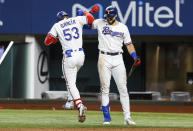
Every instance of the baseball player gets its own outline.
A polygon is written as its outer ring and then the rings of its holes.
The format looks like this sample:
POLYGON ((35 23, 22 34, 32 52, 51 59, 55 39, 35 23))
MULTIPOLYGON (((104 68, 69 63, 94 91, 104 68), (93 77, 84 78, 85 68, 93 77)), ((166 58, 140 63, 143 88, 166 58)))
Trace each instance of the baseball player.
MULTIPOLYGON (((66 97, 68 97, 66 102, 62 107, 66 110, 72 110, 74 107, 74 102, 72 97, 70 93, 69 92, 68 90, 68 96, 66 97)), ((89 12, 89 13, 94 14, 95 12, 99 12, 100 8, 96 3, 91 9, 89 12)), ((77 10, 77 16, 84 16, 84 11, 82 10, 77 10)), ((91 29, 92 25, 93 24, 87 24, 82 27, 85 29, 91 29)))
POLYGON ((63 52, 62 69, 64 77, 66 82, 66 86, 68 91, 72 97, 78 109, 79 113, 78 118, 79 122, 84 122, 86 118, 85 114, 87 109, 83 104, 78 90, 76 86, 76 81, 77 73, 82 66, 84 62, 85 57, 84 52, 82 46, 82 31, 83 25, 88 24, 92 24, 93 20, 94 22, 94 18, 91 13, 85 12, 84 11, 84 16, 80 16, 72 18, 69 18, 68 14, 65 11, 61 11, 57 13, 57 17, 59 21, 53 25, 51 29, 48 33, 45 39, 45 45, 48 45, 57 43, 58 38, 60 42, 62 47, 63 52))
POLYGON ((120 103, 121 101, 124 116, 125 124, 131 125, 135 125, 136 124, 131 118, 129 97, 127 89, 127 80, 126 71, 124 63, 122 56, 123 51, 122 49, 123 43, 127 48, 129 53, 132 57, 136 63, 135 66, 139 66, 141 62, 139 58, 136 53, 134 46, 131 40, 129 31, 126 25, 123 24, 116 20, 117 14, 117 10, 114 6, 110 6, 106 8, 106 11, 104 17, 106 19, 99 19, 95 20, 92 24, 93 28, 98 30, 98 39, 99 43, 98 48, 99 49, 98 68, 99 75, 101 86, 101 90, 102 100, 101 105, 102 105, 101 109, 103 113, 104 117, 103 125, 104 124, 110 124, 111 120, 110 112, 109 107, 109 100, 110 80, 112 75, 116 83, 120 96, 120 103))

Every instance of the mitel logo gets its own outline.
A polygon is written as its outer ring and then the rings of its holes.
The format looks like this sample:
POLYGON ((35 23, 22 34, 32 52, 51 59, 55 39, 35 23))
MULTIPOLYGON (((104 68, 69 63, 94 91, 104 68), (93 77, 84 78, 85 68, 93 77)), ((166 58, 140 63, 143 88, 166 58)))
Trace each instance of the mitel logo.
MULTIPOLYGON (((76 4, 73 4, 72 9, 72 17, 75 17, 77 13, 77 10, 80 10, 78 9, 86 11, 91 11, 89 10, 93 7, 92 6, 88 8, 87 8, 78 3, 74 3, 76 4)), ((98 13, 98 18, 103 18, 103 6, 101 4, 97 3, 97 4, 100 8, 100 11, 98 13)))
MULTIPOLYGON (((181 7, 184 3, 184 0, 172 0, 172 2, 173 6, 171 7, 165 6, 168 4, 164 5, 158 5, 157 6, 156 1, 146 2, 141 0, 137 1, 130 1, 130 3, 129 3, 126 11, 124 15, 122 12, 123 12, 117 1, 113 1, 110 3, 118 9, 118 16, 121 22, 125 24, 127 24, 133 27, 141 27, 145 26, 152 27, 156 26, 156 25, 162 28, 166 28, 169 27, 174 24, 179 27, 183 27, 183 23, 180 18, 181 7), (156 3, 156 8, 155 6, 156 3)), ((83 6, 79 4, 74 4, 72 7, 72 15, 75 16, 76 16, 76 10, 78 9, 87 10, 87 11, 90 9, 88 9, 83 6)), ((99 4, 101 8, 101 9, 99 13, 99 18, 103 18, 103 8, 101 4, 99 4)))
MULTIPOLYGON (((112 5, 114 5, 118 10, 118 15, 120 19, 120 21, 126 24, 129 17, 131 17, 131 26, 136 27, 136 26, 141 27, 145 24, 150 27, 154 27, 156 25, 160 27, 168 27, 172 25, 174 23, 179 27, 183 27, 183 23, 180 20, 180 7, 184 2, 185 1, 175 0, 173 4, 174 4, 175 8, 174 7, 173 11, 171 7, 164 6, 160 6, 156 8, 153 6, 148 2, 144 3, 143 1, 138 1, 138 3, 135 1, 131 1, 127 9, 126 13, 123 18, 123 16, 122 13, 118 4, 117 1, 112 1, 112 5), (153 20, 151 19, 152 17, 153 19, 153 20)), ((156 3, 155 0, 154 3, 156 3)))

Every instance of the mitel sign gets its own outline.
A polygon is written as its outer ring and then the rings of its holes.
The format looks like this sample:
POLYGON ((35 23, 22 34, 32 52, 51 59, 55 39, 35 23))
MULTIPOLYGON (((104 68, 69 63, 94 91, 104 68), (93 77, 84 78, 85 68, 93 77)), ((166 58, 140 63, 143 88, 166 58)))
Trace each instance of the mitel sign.
MULTIPOLYGON (((174 4, 169 6, 166 4, 165 6, 164 3, 167 3, 163 1, 163 3, 159 4, 156 3, 156 1, 151 1, 147 2, 140 0, 134 0, 129 2, 126 11, 123 11, 121 6, 119 5, 117 1, 113 1, 110 3, 118 9, 118 16, 121 22, 128 25, 132 27, 141 27, 145 26, 152 27, 157 26, 162 28, 166 28, 169 27, 174 24, 178 27, 183 27, 183 22, 180 16, 181 12, 181 11, 183 8, 184 0, 172 0, 172 4, 174 4)), ((72 9, 72 16, 76 16, 76 11, 77 9, 88 10, 88 9, 80 4, 76 3, 77 4, 73 4, 72 9)), ((101 11, 99 13, 99 18, 103 18, 103 16, 105 9, 105 7, 103 11, 103 5, 101 4, 97 4, 101 7, 101 11)), ((125 3, 124 5, 128 3, 124 2, 125 3)))
MULTIPOLYGON (((193 35, 192 25, 193 21, 193 17, 191 17, 191 12, 193 12, 193 0, 112 0, 108 1, 104 0, 99 2, 98 0, 93 0, 85 4, 84 0, 71 0, 67 2, 59 0, 56 0, 54 4, 51 2, 47 2, 45 7, 45 1, 37 0, 29 0, 26 3, 25 0, 0 0, 0 34, 13 34, 17 33, 24 34, 42 34, 47 33, 55 21, 55 17, 57 12, 63 10, 67 12, 70 16, 75 17, 78 9, 86 10, 88 11, 93 5, 97 3, 101 8, 100 12, 93 15, 96 19, 104 17, 105 9, 107 6, 111 5, 115 6, 118 10, 118 20, 123 23, 127 25, 129 30, 131 34, 150 35, 193 35)), ((84 30, 84 34, 97 34, 97 32, 89 30, 84 30)))

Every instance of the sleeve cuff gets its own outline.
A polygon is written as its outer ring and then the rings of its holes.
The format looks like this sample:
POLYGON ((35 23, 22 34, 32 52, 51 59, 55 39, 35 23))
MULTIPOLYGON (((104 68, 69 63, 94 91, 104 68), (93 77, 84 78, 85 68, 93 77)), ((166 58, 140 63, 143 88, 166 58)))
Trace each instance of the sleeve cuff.
POLYGON ((50 33, 47 33, 50 35, 55 38, 57 38, 57 37, 50 33))
POLYGON ((128 45, 133 43, 131 42, 127 42, 129 43, 124 43, 124 45, 128 45))

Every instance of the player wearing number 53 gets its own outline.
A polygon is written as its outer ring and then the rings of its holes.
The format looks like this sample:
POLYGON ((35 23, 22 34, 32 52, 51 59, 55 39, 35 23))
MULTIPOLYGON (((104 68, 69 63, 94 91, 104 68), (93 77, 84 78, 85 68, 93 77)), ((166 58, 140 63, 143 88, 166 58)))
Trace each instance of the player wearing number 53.
POLYGON ((83 45, 82 38, 82 29, 85 24, 91 24, 95 20, 94 19, 93 15, 88 12, 83 12, 84 15, 71 18, 70 18, 66 12, 62 11, 61 11, 57 13, 58 22, 53 25, 51 29, 48 33, 45 39, 45 45, 48 45, 57 43, 58 38, 59 39, 63 52, 62 69, 64 77, 66 82, 66 86, 68 91, 72 97, 76 105, 79 112, 78 117, 79 122, 84 122, 86 118, 86 112, 87 108, 83 105, 78 88, 76 87, 76 83, 77 73, 79 70, 83 65, 85 57, 84 52, 82 46, 83 45))

